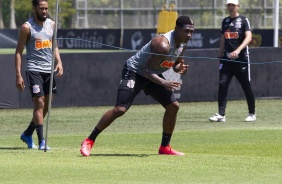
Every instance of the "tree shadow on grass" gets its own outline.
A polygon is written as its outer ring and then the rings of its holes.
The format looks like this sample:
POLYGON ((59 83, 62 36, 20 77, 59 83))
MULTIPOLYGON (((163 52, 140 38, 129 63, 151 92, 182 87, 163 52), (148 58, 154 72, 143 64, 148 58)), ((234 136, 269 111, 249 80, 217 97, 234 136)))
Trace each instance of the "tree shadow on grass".
POLYGON ((24 147, 0 147, 0 150, 30 150, 28 148, 24 147))

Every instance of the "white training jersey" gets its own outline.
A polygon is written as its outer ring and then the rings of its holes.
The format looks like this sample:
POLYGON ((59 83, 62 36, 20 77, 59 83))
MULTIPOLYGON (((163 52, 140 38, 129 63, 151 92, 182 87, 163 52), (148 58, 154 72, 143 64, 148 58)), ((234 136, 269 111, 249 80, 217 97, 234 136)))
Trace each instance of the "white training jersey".
MULTIPOLYGON (((170 45, 170 49, 169 56, 167 60, 162 62, 158 68, 159 69, 154 70, 155 75, 156 74, 160 74, 164 72, 172 67, 179 56, 186 47, 188 43, 181 43, 181 44, 177 49, 176 47, 174 39, 174 30, 171 31, 161 35, 165 37, 168 41, 170 45)), ((144 76, 144 68, 148 59, 149 55, 152 54, 151 51, 150 47, 151 41, 148 43, 140 49, 137 53, 127 60, 127 65, 129 69, 130 70, 142 76, 144 76)))
POLYGON ((26 63, 25 67, 26 71, 34 71, 47 73, 51 73, 52 57, 52 39, 53 35, 52 20, 47 18, 44 22, 43 26, 38 25, 34 20, 34 18, 30 18, 25 24, 29 25, 31 34, 30 33, 30 38, 26 44, 26 63))

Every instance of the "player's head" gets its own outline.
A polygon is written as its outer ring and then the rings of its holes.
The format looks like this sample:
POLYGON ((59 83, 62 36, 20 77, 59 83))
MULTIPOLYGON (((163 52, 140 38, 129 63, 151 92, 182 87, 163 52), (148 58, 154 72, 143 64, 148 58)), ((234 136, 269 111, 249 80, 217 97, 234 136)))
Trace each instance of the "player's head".
POLYGON ((194 23, 192 19, 188 16, 179 16, 176 21, 176 25, 175 30, 177 36, 176 36, 181 42, 185 42, 189 41, 189 40, 192 36, 194 29, 194 23))
POLYGON ((48 2, 48 0, 32 0, 32 4, 35 8, 39 3, 40 2, 44 1, 48 2))
POLYGON ((33 9, 35 18, 36 18, 40 21, 42 21, 42 22, 46 20, 48 16, 48 0, 32 0, 33 9))
POLYGON ((179 16, 176 21, 176 26, 180 28, 182 28, 186 26, 187 25, 191 25, 189 26, 194 27, 194 23, 192 19, 188 16, 179 16))
POLYGON ((237 0, 227 0, 226 3, 226 5, 230 4, 235 5, 239 5, 239 1, 237 0))
POLYGON ((226 3, 227 11, 229 12, 230 16, 235 17, 237 16, 238 11, 240 4, 239 6, 239 1, 237 0, 227 0, 226 3))

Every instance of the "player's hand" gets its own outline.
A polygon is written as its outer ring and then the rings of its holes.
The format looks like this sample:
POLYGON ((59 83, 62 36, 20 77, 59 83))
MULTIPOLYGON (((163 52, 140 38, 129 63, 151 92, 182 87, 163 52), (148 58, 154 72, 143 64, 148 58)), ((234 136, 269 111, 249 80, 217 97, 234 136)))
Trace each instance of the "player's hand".
POLYGON ((179 65, 179 69, 177 73, 181 74, 185 74, 188 69, 189 65, 184 64, 184 60, 182 60, 179 65))
POLYGON ((57 72, 57 75, 55 76, 60 77, 63 75, 63 67, 61 63, 58 63, 55 68, 54 71, 55 72, 57 72))
POLYGON ((23 78, 21 76, 17 76, 16 79, 16 87, 21 91, 23 91, 25 87, 23 78))
POLYGON ((164 87, 169 90, 173 91, 179 89, 181 85, 181 83, 177 82, 169 81, 165 81, 164 83, 164 87))
POLYGON ((234 60, 238 58, 239 56, 239 54, 240 52, 236 50, 234 51, 231 53, 230 52, 230 56, 229 56, 231 60, 234 60))

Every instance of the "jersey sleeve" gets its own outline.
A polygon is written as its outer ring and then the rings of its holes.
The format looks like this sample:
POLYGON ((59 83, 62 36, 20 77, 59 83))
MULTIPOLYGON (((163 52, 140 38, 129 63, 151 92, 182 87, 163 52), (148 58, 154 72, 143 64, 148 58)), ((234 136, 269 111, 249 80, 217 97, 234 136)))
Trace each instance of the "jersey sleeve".
POLYGON ((248 31, 252 31, 252 29, 248 18, 245 17, 244 22, 245 32, 248 31))

